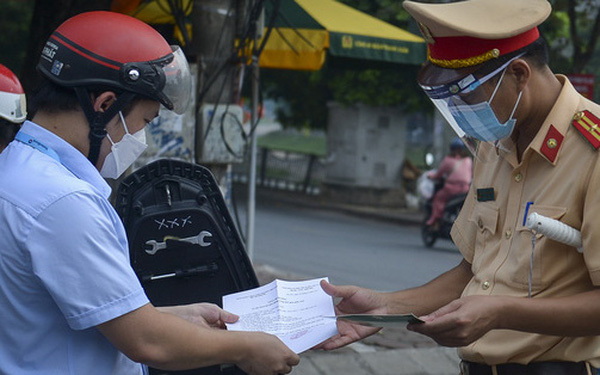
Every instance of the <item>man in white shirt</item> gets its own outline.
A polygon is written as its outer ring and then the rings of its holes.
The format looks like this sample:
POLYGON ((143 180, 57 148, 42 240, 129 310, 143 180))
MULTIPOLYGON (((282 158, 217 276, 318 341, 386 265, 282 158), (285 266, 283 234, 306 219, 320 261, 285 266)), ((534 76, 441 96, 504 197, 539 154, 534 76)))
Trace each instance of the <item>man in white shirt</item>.
POLYGON ((8 374, 143 374, 143 364, 166 370, 183 370, 225 363, 235 364, 250 374, 287 374, 300 359, 276 337, 262 333, 230 332, 216 328, 237 318, 213 305, 203 304, 156 309, 150 304, 129 263, 127 238, 122 223, 108 200, 110 188, 104 178, 118 178, 146 148, 143 127, 158 115, 160 104, 181 114, 188 104, 191 85, 189 70, 183 52, 170 46, 158 32, 142 22, 131 17, 111 12, 88 12, 72 17, 56 29, 45 45, 38 68, 46 82, 31 98, 32 121, 27 121, 9 146, 0 156, 0 339, 0 372, 8 374))

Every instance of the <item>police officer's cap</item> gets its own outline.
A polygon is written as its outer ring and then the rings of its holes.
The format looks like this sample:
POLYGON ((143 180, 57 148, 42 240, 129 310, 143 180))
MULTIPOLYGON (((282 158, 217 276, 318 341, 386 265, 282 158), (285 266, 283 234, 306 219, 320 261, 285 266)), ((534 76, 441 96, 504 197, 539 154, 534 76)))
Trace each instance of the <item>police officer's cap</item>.
POLYGON ((417 22, 428 45, 428 58, 420 75, 443 84, 471 73, 484 62, 518 50, 536 41, 539 37, 538 27, 551 13, 551 6, 547 0, 471 0, 449 3, 421 3, 407 0, 403 2, 404 7, 417 22))

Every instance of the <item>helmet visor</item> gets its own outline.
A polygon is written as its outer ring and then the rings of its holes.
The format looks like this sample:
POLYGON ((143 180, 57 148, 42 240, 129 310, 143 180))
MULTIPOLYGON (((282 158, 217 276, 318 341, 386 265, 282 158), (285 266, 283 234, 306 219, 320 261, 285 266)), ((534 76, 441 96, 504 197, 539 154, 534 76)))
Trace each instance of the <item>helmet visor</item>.
POLYGON ((172 59, 155 61, 155 63, 164 73, 165 83, 162 89, 158 94, 161 102, 164 106, 178 114, 183 114, 189 106, 192 90, 192 78, 187 60, 183 52, 179 46, 172 46, 173 50, 172 59))

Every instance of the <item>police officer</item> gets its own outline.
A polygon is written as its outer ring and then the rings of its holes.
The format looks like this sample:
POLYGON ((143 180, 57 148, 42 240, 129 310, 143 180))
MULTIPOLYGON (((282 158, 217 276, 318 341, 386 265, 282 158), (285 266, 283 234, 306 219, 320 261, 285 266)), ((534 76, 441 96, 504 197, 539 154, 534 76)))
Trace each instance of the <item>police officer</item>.
POLYGON ((158 114, 160 104, 178 113, 184 113, 191 93, 191 80, 186 59, 180 48, 170 46, 158 32, 144 23, 126 15, 99 11, 79 14, 67 20, 54 31, 44 47, 38 68, 45 82, 31 97, 32 121, 25 122, 13 141, 0 155, 0 343, 0 374, 105 374, 141 375, 145 369, 140 363, 167 370, 184 370, 224 363, 235 364, 250 374, 287 374, 300 359, 275 336, 257 332, 229 332, 220 328, 237 318, 209 303, 157 309, 151 305, 130 265, 127 240, 122 222, 109 202, 110 188, 103 177, 117 179, 145 149, 144 126, 158 114))
MULTIPOLYGON (((380 293, 352 286, 322 285, 328 293, 343 300, 336 306, 340 313, 414 313, 422 315, 424 323, 408 325, 409 329, 429 336, 442 345, 459 347, 462 374, 594 374, 600 362, 600 231, 597 224, 600 219, 600 131, 600 106, 579 95, 565 76, 554 74, 548 66, 547 49, 537 27, 552 11, 547 0, 467 0, 460 2, 433 5, 405 0, 404 7, 417 21, 428 44, 428 58, 418 75, 418 82, 452 127, 476 153, 473 181, 467 199, 452 230, 452 237, 464 258, 459 265, 423 286, 393 293, 380 293), (558 220, 582 232, 583 251, 531 232, 526 228, 526 217, 533 212, 558 220)), ((333 349, 372 334, 376 330, 339 322, 339 335, 323 345, 324 349, 333 349)))
POLYGON ((24 91, 20 82, 16 75, 4 65, 0 64, 0 152, 12 141, 20 126, 26 118, 26 100, 24 91))

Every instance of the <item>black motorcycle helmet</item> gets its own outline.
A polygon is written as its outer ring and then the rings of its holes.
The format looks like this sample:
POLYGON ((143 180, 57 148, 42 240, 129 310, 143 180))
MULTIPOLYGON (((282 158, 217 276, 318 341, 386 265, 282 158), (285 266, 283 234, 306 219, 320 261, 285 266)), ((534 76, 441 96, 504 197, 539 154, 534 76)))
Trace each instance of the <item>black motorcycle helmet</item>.
POLYGON ((73 88, 90 125, 90 153, 88 158, 94 165, 97 160, 101 143, 106 134, 105 125, 137 95, 158 101, 168 109, 180 114, 187 108, 191 94, 191 78, 186 58, 179 47, 169 45, 165 39, 153 28, 141 21, 123 14, 104 11, 94 11, 79 14, 67 20, 56 29, 49 38, 44 47, 37 68, 40 73, 55 84, 68 88, 73 88), (90 92, 99 89, 116 91, 117 99, 107 111, 102 113, 93 110, 90 92))
POLYGON ((450 146, 450 151, 453 152, 467 151, 467 148, 464 142, 458 137, 456 137, 451 141, 450 146))

